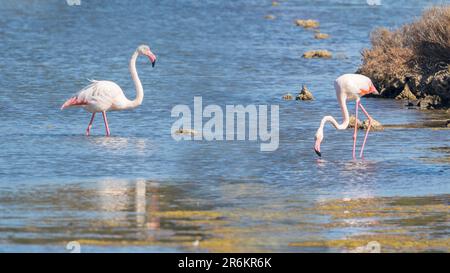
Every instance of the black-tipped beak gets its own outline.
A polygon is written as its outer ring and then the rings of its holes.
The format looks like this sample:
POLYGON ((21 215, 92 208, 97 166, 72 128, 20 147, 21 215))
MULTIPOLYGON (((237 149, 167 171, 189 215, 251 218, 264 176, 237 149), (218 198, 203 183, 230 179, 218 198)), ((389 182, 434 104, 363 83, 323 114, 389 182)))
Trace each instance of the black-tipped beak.
POLYGON ((320 157, 321 157, 321 152, 315 149, 314 148, 315 153, 320 157))
POLYGON ((156 60, 152 62, 152 67, 154 67, 156 62, 156 60))

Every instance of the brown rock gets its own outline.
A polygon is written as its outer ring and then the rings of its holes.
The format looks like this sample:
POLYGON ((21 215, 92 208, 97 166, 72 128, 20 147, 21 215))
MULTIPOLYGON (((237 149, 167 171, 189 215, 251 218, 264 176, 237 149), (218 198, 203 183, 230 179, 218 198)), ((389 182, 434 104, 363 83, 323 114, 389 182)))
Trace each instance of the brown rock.
POLYGON ((442 100, 441 97, 437 96, 431 96, 429 95, 421 99, 419 99, 419 101, 417 105, 420 109, 434 109, 440 105, 442 100))
MULTIPOLYGON (((353 128, 355 127, 355 123, 356 119, 354 115, 352 115, 351 117, 350 115, 349 121, 350 119, 349 123, 348 128, 353 128)), ((363 129, 363 127, 362 123, 358 118, 356 125, 357 123, 357 128, 359 129, 363 129)))
POLYGON ((330 52, 327 50, 312 50, 304 53, 303 56, 305 58, 331 58, 332 56, 331 52, 330 52))
POLYGON ((317 32, 319 33, 315 33, 314 38, 317 39, 325 39, 329 38, 329 35, 328 34, 317 32))
POLYGON ((412 93, 410 89, 408 84, 405 84, 405 86, 403 90, 400 94, 395 97, 396 100, 417 100, 416 96, 412 93))
POLYGON ((298 27, 299 26, 306 28, 315 28, 319 27, 319 22, 315 20, 309 19, 305 20, 301 19, 297 19, 296 21, 295 19, 295 23, 298 27))
MULTIPOLYGON (((376 131, 380 131, 384 130, 384 128, 381 123, 376 120, 372 119, 371 130, 376 131)), ((361 130, 367 130, 368 126, 368 120, 364 120, 362 123, 358 118, 357 123, 357 128, 361 130)), ((350 116, 350 119, 348 128, 354 128, 355 126, 355 116, 351 115, 353 116, 350 116)))
POLYGON ((286 93, 288 94, 283 95, 282 99, 287 100, 293 100, 293 95, 290 93, 286 93))
POLYGON ((428 81, 429 83, 429 87, 431 94, 436 95, 440 97, 445 101, 450 101, 450 65, 448 65, 448 69, 439 71, 428 81))
POLYGON ((270 15, 266 15, 264 18, 268 20, 273 20, 277 18, 273 15, 269 14, 270 15))
POLYGON ((187 129, 181 128, 177 130, 176 129, 175 134, 182 135, 198 135, 198 132, 197 131, 192 129, 187 129))
POLYGON ((305 85, 303 85, 301 90, 299 94, 296 96, 296 100, 314 100, 314 98, 312 94, 305 85))
MULTIPOLYGON (((371 129, 369 130, 374 131, 380 131, 384 130, 384 128, 381 123, 376 120, 372 119, 371 129)), ((369 123, 369 121, 367 120, 365 120, 362 125, 363 129, 367 130, 369 123)))

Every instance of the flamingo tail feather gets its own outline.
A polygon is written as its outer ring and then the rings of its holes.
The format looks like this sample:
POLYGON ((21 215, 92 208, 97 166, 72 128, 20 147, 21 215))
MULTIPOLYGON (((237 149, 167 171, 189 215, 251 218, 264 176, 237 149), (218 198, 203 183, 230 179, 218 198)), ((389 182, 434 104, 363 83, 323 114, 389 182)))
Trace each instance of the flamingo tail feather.
POLYGON ((80 100, 76 97, 73 97, 69 99, 61 106, 61 110, 72 106, 76 106, 87 105, 87 102, 82 100, 80 100))

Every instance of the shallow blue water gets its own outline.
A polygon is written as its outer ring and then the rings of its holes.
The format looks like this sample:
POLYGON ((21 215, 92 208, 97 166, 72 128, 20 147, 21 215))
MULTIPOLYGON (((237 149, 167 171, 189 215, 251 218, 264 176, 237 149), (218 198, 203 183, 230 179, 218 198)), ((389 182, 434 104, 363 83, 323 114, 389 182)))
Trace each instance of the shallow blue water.
MULTIPOLYGON (((370 6, 364 1, 281 1, 279 6, 272 6, 270 1, 85 1, 79 6, 69 6, 63 1, 23 1, 3 1, 0 10, 0 129, 0 202, 1 214, 0 251, 66 251, 59 245, 70 239, 77 239, 86 229, 90 230, 89 238, 106 236, 105 228, 92 229, 99 222, 112 220, 109 232, 120 238, 139 237, 153 208, 145 205, 138 211, 141 195, 148 206, 152 193, 147 189, 170 192, 163 195, 159 208, 192 208, 220 211, 301 209, 305 204, 331 198, 437 194, 448 193, 449 165, 424 159, 444 156, 436 147, 447 147, 450 136, 447 130, 415 129, 388 129, 370 134, 364 161, 351 162, 352 132, 326 128, 323 146, 324 160, 318 161, 312 149, 314 133, 322 116, 329 114, 339 117, 340 111, 334 95, 333 80, 341 74, 354 72, 360 63, 360 51, 369 45, 369 32, 377 26, 396 27, 419 16, 424 7, 446 1, 385 1, 379 6, 370 6), (276 104, 280 106, 280 145, 275 152, 260 152, 260 143, 249 141, 173 141, 170 132, 173 121, 169 111, 177 104, 188 104, 192 109, 194 96, 202 96, 204 105, 215 104, 223 107, 227 104, 276 104), (130 98, 134 98, 134 87, 128 71, 128 59, 140 43, 148 43, 159 59, 153 70, 144 58, 138 60, 138 71, 144 87, 144 104, 132 111, 113 112, 108 115, 113 137, 105 138, 101 117, 96 117, 91 138, 83 136, 90 114, 80 109, 59 110, 62 103, 91 79, 113 80, 119 84, 130 98), (330 33, 331 39, 315 40, 312 32, 294 26, 293 19, 308 18, 319 20, 321 32, 330 33), (317 99, 310 102, 284 101, 280 98, 287 92, 295 94, 305 83, 317 99), (329 49, 335 56, 328 60, 300 58, 303 52, 313 49, 329 49), (78 223, 69 233, 64 232, 66 225, 78 223), (276 20, 263 19, 266 14, 275 14, 276 20), (141 214, 148 215, 142 222, 138 222, 141 214)), ((407 109, 402 102, 378 99, 363 99, 363 103, 374 118, 385 124, 405 124, 430 119, 430 113, 407 109)), ((127 244, 116 246, 109 251, 181 251, 180 245, 158 246, 160 236, 167 238, 178 227, 161 225, 152 241, 157 246, 136 248, 127 244)), ((287 251, 283 234, 272 234, 272 244, 260 250, 287 251)), ((247 226, 262 219, 233 222, 237 226, 247 226)), ((297 238, 310 236, 305 231, 296 231, 297 238)), ((103 251, 93 246, 89 251, 103 251)))

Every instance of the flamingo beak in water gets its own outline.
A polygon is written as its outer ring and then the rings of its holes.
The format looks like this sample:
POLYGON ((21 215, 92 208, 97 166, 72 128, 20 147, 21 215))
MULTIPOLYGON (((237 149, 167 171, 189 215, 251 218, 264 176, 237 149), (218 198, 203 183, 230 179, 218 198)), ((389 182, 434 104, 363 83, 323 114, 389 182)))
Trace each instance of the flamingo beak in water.
POLYGON ((316 142, 314 149, 314 150, 319 157, 321 157, 320 147, 320 143, 318 143, 316 142))
POLYGON ((316 153, 320 158, 321 156, 321 152, 315 148, 316 149, 314 149, 316 153))

